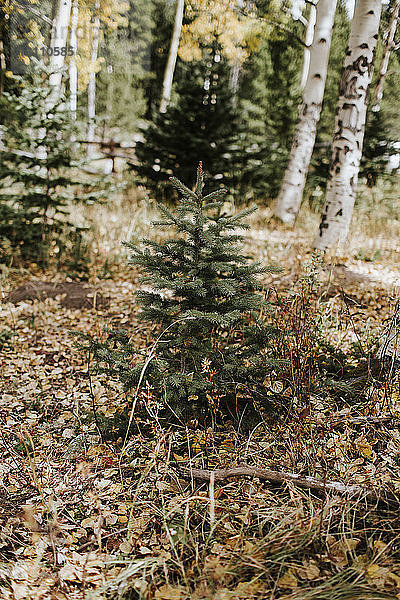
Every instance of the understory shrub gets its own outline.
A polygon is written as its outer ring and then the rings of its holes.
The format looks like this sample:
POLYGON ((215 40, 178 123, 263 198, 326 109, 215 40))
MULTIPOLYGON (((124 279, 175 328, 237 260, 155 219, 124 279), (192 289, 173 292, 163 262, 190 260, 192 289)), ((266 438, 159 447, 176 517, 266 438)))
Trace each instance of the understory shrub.
MULTIPOLYGON (((243 236, 238 230, 248 228, 245 220, 256 208, 246 208, 235 215, 226 213, 223 189, 203 196, 203 170, 200 162, 194 192, 175 178, 170 179, 182 198, 175 209, 158 204, 162 219, 154 223, 172 234, 161 242, 145 239, 139 245, 127 243, 131 253, 130 262, 142 270, 141 289, 135 294, 141 308, 140 318, 149 324, 152 346, 142 353, 130 331, 106 330, 102 338, 88 338, 90 354, 94 358, 97 372, 120 379, 126 391, 134 392, 134 407, 146 407, 147 418, 214 426, 228 419, 247 428, 281 414, 291 418, 332 409, 334 400, 342 404, 357 394, 360 399, 360 387, 354 388, 352 357, 330 343, 326 335, 326 316, 318 278, 319 258, 315 256, 291 291, 264 294, 259 276, 267 271, 278 270, 253 261, 242 251, 243 236)), ((362 386, 369 384, 367 376, 362 386)))
POLYGON ((171 182, 182 197, 174 212, 162 204, 157 205, 163 218, 154 225, 177 232, 173 236, 160 243, 146 239, 141 246, 127 244, 131 252, 131 263, 143 269, 142 288, 136 295, 141 307, 141 318, 157 327, 152 330, 154 345, 146 362, 137 359, 138 353, 126 332, 109 332, 105 341, 92 341, 92 350, 96 359, 108 373, 118 374, 126 389, 133 389, 139 384, 146 384, 163 407, 180 420, 192 417, 203 423, 214 423, 225 414, 235 420, 240 419, 246 411, 254 414, 255 406, 262 405, 266 397, 264 384, 265 374, 275 366, 267 351, 271 338, 278 334, 275 328, 261 316, 270 308, 262 293, 258 275, 268 270, 244 254, 241 248, 243 237, 237 230, 249 227, 243 222, 256 208, 247 208, 235 215, 225 213, 223 197, 227 190, 219 190, 203 197, 203 172, 201 162, 197 172, 197 181, 194 192, 173 177, 171 182))
POLYGON ((84 228, 75 226, 69 219, 69 209, 72 204, 85 203, 92 204, 106 199, 112 188, 98 177, 82 176, 83 162, 78 155, 74 141, 75 129, 63 95, 55 97, 54 88, 46 81, 41 81, 38 73, 33 73, 31 80, 14 77, 21 87, 15 93, 4 93, 1 103, 5 116, 2 128, 3 139, 7 145, 1 151, 0 180, 0 239, 7 240, 0 249, 1 262, 34 261, 45 268, 51 253, 59 257, 65 248, 58 244, 73 234, 76 240, 83 238, 84 228))
POLYGON ((327 341, 326 335, 327 323, 326 304, 323 300, 322 286, 319 277, 319 271, 322 265, 321 257, 316 251, 310 261, 305 264, 303 273, 289 291, 277 293, 275 300, 271 301, 274 307, 274 321, 280 332, 272 344, 272 352, 283 359, 282 365, 273 387, 286 398, 287 409, 291 412, 301 411, 312 412, 312 399, 315 403, 319 396, 326 396, 336 380, 341 380, 347 373, 348 358, 344 352, 327 341))

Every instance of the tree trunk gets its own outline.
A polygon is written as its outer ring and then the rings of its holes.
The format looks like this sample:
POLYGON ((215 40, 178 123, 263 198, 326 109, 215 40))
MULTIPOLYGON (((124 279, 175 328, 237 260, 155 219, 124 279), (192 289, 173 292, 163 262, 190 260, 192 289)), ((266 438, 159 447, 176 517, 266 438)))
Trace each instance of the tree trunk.
MULTIPOLYGON (((88 92, 88 120, 87 141, 88 139, 87 152, 88 157, 94 153, 94 144, 89 143, 94 141, 95 133, 95 121, 96 81, 96 72, 95 72, 98 53, 100 26, 100 20, 98 15, 95 14, 93 26, 93 34, 91 56, 91 67, 89 75, 88 92)), ((96 2, 95 8, 96 12, 99 8, 99 2, 96 2)))
POLYGON ((319 0, 316 9, 316 20, 314 37, 310 52, 310 66, 304 91, 298 124, 295 132, 288 164, 285 172, 281 189, 277 201, 274 214, 285 223, 293 224, 301 203, 308 170, 315 141, 317 126, 321 112, 325 86, 334 18, 336 9, 337 0, 319 0))
POLYGON ((72 8, 71 26, 69 46, 71 47, 73 53, 70 58, 69 73, 70 97, 70 106, 71 116, 73 120, 76 120, 77 102, 77 66, 76 62, 77 42, 77 29, 79 12, 79 8, 77 0, 74 0, 72 8))
POLYGON ((184 0, 177 0, 176 6, 176 10, 174 27, 168 59, 164 75, 162 94, 160 106, 160 112, 165 113, 171 97, 172 86, 175 68, 178 52, 184 12, 184 0))
POLYGON ((305 42, 306 46, 304 50, 303 65, 301 83, 301 90, 304 90, 306 85, 310 66, 311 54, 310 49, 314 39, 314 34, 316 22, 316 7, 312 2, 310 5, 310 11, 306 31, 305 42))
POLYGON ((377 113, 380 109, 380 105, 383 95, 383 90, 391 52, 395 45, 394 40, 398 22, 400 6, 400 0, 396 0, 394 4, 392 15, 390 22, 386 41, 384 47, 384 52, 378 72, 378 76, 373 99, 373 106, 372 110, 377 113))
POLYGON ((230 86, 232 94, 232 104, 236 109, 237 103, 237 99, 239 88, 239 80, 241 67, 240 63, 235 63, 232 68, 231 73, 230 82, 230 86))
POLYGON ((61 49, 66 47, 68 30, 71 12, 71 0, 59 0, 56 16, 53 22, 51 40, 51 44, 52 52, 49 64, 50 73, 49 82, 53 89, 52 93, 49 98, 49 105, 51 106, 56 103, 60 93, 62 74, 65 58, 62 54, 61 49), (59 54, 56 54, 57 47, 59 54))
MULTIPOLYGON (((0 7, 0 94, 2 95, 4 91, 4 79, 7 68, 6 63, 5 45, 6 35, 6 14, 4 8, 0 7)), ((1 131, 0 136, 1 138, 1 131)))
POLYGON ((317 249, 335 248, 343 251, 347 238, 354 204, 364 135, 369 87, 372 79, 374 59, 382 6, 380 0, 357 0, 350 33, 349 44, 344 63, 344 67, 339 88, 339 97, 332 146, 332 154, 325 203, 317 236, 313 245, 317 249))
MULTIPOLYGON (((66 57, 62 55, 61 48, 66 47, 68 30, 71 12, 71 0, 54 0, 52 7, 51 37, 50 42, 51 53, 48 67, 50 72, 49 79, 49 83, 51 90, 46 100, 45 105, 46 111, 50 113, 57 103, 61 92, 62 71, 66 57), (58 51, 54 51, 57 47, 58 51)), ((36 152, 38 158, 44 160, 47 156, 47 152, 45 146, 39 146, 36 152)), ((40 128, 37 133, 39 140, 45 139, 46 134, 45 128, 40 128)))
MULTIPOLYGON (((52 41, 54 33, 57 11, 59 0, 52 0, 51 3, 50 26, 46 38, 46 47, 52 47, 52 41)), ((46 52, 43 58, 44 65, 49 65, 50 57, 46 52)))
POLYGON ((4 91, 4 77, 6 70, 6 60, 4 50, 4 45, 3 40, 0 40, 0 95, 2 95, 4 91))

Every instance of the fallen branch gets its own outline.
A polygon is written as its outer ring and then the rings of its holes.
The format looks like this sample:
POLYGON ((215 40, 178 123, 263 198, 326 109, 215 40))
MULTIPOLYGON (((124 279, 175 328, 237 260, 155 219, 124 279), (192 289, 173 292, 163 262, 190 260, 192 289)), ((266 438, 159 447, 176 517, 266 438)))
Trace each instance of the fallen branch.
POLYGON ((322 481, 310 476, 302 476, 298 474, 282 472, 245 465, 225 469, 207 470, 188 468, 180 469, 180 474, 187 479, 194 479, 206 481, 210 481, 211 475, 214 474, 214 481, 221 481, 229 478, 246 476, 255 477, 278 484, 282 484, 286 482, 290 482, 302 488, 314 490, 321 492, 334 492, 351 496, 358 496, 373 501, 395 501, 398 505, 398 498, 389 492, 382 495, 370 488, 366 488, 356 485, 347 485, 339 482, 331 481, 322 481))
POLYGON ((351 416, 343 415, 339 418, 335 417, 330 421, 330 425, 337 427, 343 427, 347 425, 381 425, 393 421, 398 421, 400 420, 398 416, 387 415, 378 417, 370 416, 351 416))

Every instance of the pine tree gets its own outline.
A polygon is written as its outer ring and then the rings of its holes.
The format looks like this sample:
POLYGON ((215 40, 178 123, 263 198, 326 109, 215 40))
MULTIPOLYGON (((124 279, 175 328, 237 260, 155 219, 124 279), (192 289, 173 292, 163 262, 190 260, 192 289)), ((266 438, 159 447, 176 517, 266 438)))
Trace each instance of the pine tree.
POLYGON ((300 95, 298 77, 301 67, 301 54, 294 36, 284 32, 280 39, 265 39, 260 42, 257 52, 253 52, 243 68, 243 77, 239 92, 239 107, 242 115, 243 129, 241 133, 241 144, 244 151, 242 155, 246 158, 246 163, 241 169, 241 196, 245 193, 253 200, 276 197, 280 187, 285 167, 289 154, 291 141, 297 118, 297 113, 300 95))
POLYGON ((77 179, 77 169, 81 164, 74 155, 74 144, 71 140, 73 131, 63 98, 59 99, 55 105, 48 101, 53 89, 38 75, 34 75, 32 80, 17 78, 21 86, 17 93, 5 94, 2 100, 5 117, 3 141, 6 146, 1 152, 0 179, 0 236, 8 239, 11 246, 24 260, 33 260, 42 266, 46 265, 50 249, 66 228, 74 228, 68 221, 69 203, 74 202, 95 202, 105 196, 105 188, 100 186, 98 178, 88 183, 77 179))
POLYGON ((367 117, 363 149, 363 155, 360 164, 360 177, 365 178, 368 187, 372 187, 376 186, 378 179, 387 174, 387 169, 389 162, 390 154, 394 153, 395 143, 398 139, 387 125, 383 111, 370 111, 367 117))
POLYGON ((236 153, 239 127, 238 115, 233 106, 229 86, 229 69, 218 53, 212 52, 210 57, 198 63, 180 64, 181 71, 178 78, 176 104, 170 104, 165 114, 154 114, 153 121, 144 133, 144 141, 137 144, 135 151, 140 165, 134 167, 142 182, 147 186, 158 201, 167 201, 176 200, 176 193, 169 184, 169 178, 174 172, 183 181, 190 180, 193 165, 199 156, 204 160, 207 177, 217 183, 223 179, 230 188, 236 177, 235 170, 239 170, 241 162, 236 153))
POLYGON ((237 228, 248 228, 244 221, 256 208, 247 208, 235 215, 228 215, 223 210, 225 190, 218 190, 203 197, 203 170, 200 162, 194 192, 177 179, 171 178, 172 184, 182 197, 175 211, 159 203, 159 208, 162 218, 156 225, 175 231, 177 235, 162 242, 143 240, 143 248, 128 244, 131 251, 131 263, 140 267, 144 272, 142 283, 152 286, 150 290, 141 289, 136 295, 142 308, 141 317, 158 328, 152 330, 155 342, 153 357, 146 364, 133 358, 137 351, 129 341, 129 337, 117 332, 111 333, 105 343, 95 342, 92 349, 98 361, 105 361, 112 373, 117 374, 127 389, 133 389, 140 381, 147 382, 153 392, 169 411, 181 418, 195 417, 202 423, 214 421, 223 413, 238 419, 237 412, 246 408, 252 410, 255 403, 266 397, 263 382, 270 366, 265 350, 275 330, 261 318, 261 312, 267 309, 267 303, 259 292, 262 288, 257 276, 265 270, 259 263, 250 262, 239 248, 244 237, 237 232, 237 228))

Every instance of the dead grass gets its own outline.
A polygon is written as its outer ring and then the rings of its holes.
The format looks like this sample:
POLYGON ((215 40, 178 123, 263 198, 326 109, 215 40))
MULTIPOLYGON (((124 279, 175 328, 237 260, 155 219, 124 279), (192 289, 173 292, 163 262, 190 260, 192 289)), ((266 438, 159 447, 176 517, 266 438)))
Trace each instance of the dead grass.
MULTIPOLYGON (((278 488, 254 478, 235 479, 214 484, 187 481, 179 473, 179 465, 215 469, 245 462, 256 466, 395 491, 400 489, 400 438, 396 419, 380 424, 351 420, 362 415, 398 414, 398 380, 390 380, 384 388, 371 386, 368 403, 343 406, 338 414, 328 399, 310 398, 310 412, 296 419, 267 422, 245 436, 228 426, 225 431, 163 428, 151 412, 135 413, 131 436, 123 442, 132 399, 125 396, 117 382, 90 374, 90 360, 76 349, 68 329, 101 335, 103 325, 130 327, 138 345, 147 346, 147 330, 138 321, 133 294, 138 285, 137 275, 118 265, 124 260, 119 241, 154 235, 150 225, 154 213, 135 192, 120 198, 114 205, 87 209, 86 216, 92 224, 92 253, 104 259, 92 261, 90 282, 110 299, 108 307, 75 309, 61 306, 56 298, 0 305, 2 324, 14 334, 0 351, 2 396, 0 408, 2 462, 0 466, 0 596, 6 600, 43 599, 240 600, 379 600, 400 598, 399 509, 345 496, 322 496, 287 485, 278 488), (100 265, 109 254, 115 256, 112 280, 100 279, 100 265)), ((391 296, 400 268, 392 259, 398 243, 398 220, 391 221, 380 264, 353 259, 356 249, 371 253, 384 230, 372 212, 364 211, 360 230, 352 239, 347 268, 373 278, 364 280, 346 276, 338 284, 328 267, 325 274, 333 292, 324 301, 326 334, 339 346, 347 348, 357 339, 368 348, 391 308, 391 296), (354 303, 343 304, 341 289, 354 303)), ((272 283, 281 290, 310 256, 309 244, 318 222, 316 216, 303 209, 295 231, 271 225, 269 210, 263 209, 253 219, 248 248, 265 262, 284 266, 284 272, 272 283)), ((39 275, 38 271, 3 268, 1 282, 4 294, 22 281, 39 275)), ((48 281, 61 280, 61 275, 50 271, 43 277, 48 281)), ((150 392, 144 389, 140 400, 145 408, 150 392)), ((84 213, 74 214, 78 223, 84 213)))

